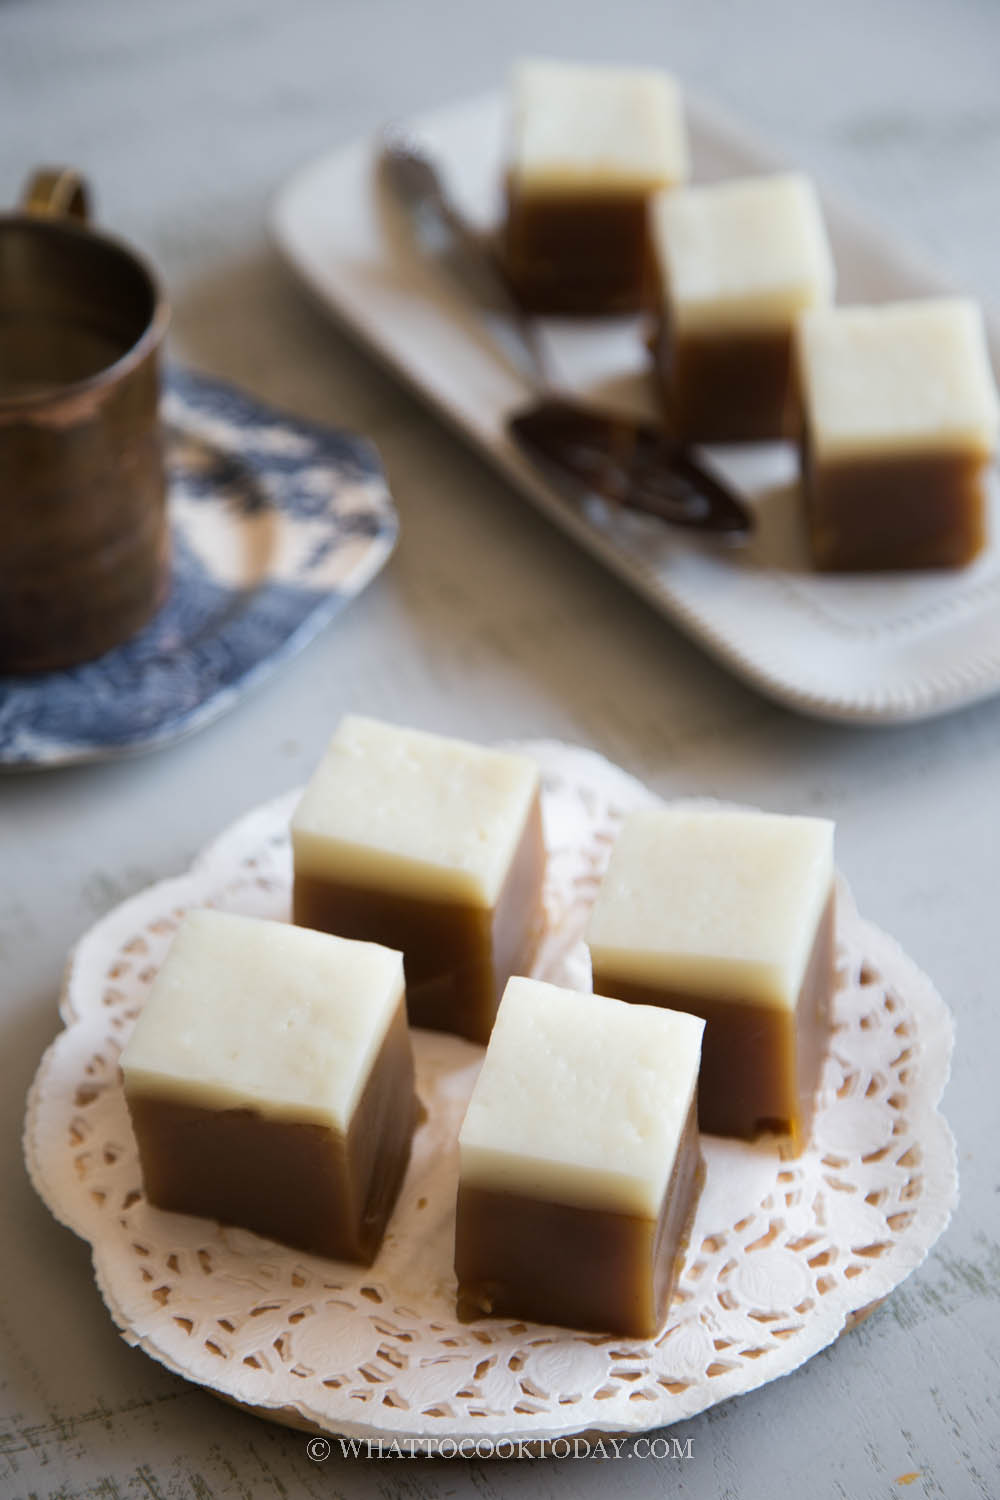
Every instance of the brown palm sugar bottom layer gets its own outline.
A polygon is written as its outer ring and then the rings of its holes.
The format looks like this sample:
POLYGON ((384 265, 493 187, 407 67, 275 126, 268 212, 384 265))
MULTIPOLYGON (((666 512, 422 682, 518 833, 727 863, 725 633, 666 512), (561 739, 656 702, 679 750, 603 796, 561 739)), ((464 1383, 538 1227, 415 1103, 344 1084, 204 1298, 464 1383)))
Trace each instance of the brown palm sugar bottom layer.
POLYGON ((633 1003, 658 1005, 700 1016, 706 1023, 698 1085, 699 1128, 706 1133, 751 1139, 768 1130, 790 1135, 792 1149, 800 1153, 808 1139, 817 1088, 828 1043, 834 966, 835 900, 831 893, 818 927, 794 1011, 721 996, 705 997, 624 981, 594 960, 594 991, 633 1003))
POLYGON ((456 1270, 458 1278, 458 1316, 465 1322, 490 1314, 640 1338, 653 1337, 664 1324, 704 1176, 694 1102, 681 1135, 672 1174, 658 1219, 574 1206, 460 1183, 456 1230, 456 1270))
POLYGON ((459 1035, 484 1044, 488 1041, 499 1001, 509 976, 528 971, 540 936, 545 855, 540 805, 536 796, 495 907, 491 908, 361 886, 296 870, 293 888, 293 921, 297 924, 353 939, 379 943, 404 953, 409 1024, 459 1035))
POLYGON ((812 553, 816 568, 828 571, 896 570, 962 566, 975 559, 986 543, 986 472, 989 460, 979 454, 933 454, 824 461, 811 452, 807 440, 803 445, 806 507, 812 553))
POLYGON ((500 252, 503 269, 522 306, 530 312, 598 316, 638 311, 643 302, 648 278, 649 253, 645 195, 637 193, 521 193, 508 182, 506 219, 501 238, 500 252))
POLYGON ((138 1146, 146 1196, 153 1206, 234 1224, 311 1253, 370 1264, 375 1257, 406 1170, 416 1115, 412 1053, 402 1003, 388 1030, 345 1137, 323 1125, 275 1119, 250 1109, 213 1109, 143 1094, 127 1097, 138 1146))
POLYGON ((663 320, 650 341, 669 431, 685 442, 727 442, 764 441, 795 436, 800 429, 789 331, 752 333, 672 335, 663 320))

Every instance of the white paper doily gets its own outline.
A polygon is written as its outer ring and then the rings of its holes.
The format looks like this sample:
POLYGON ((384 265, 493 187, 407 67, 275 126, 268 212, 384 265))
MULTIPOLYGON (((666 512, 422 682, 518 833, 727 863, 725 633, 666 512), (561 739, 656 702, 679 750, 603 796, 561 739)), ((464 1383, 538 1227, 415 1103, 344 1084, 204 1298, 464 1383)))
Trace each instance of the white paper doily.
MULTIPOLYGON (((948 1220, 958 1193, 953 1139, 936 1107, 948 1075, 952 1035, 949 1013, 931 985, 894 942, 860 919, 844 886, 837 896, 838 981, 832 1042, 811 1145, 799 1159, 784 1161, 773 1141, 750 1145, 704 1137, 707 1179, 667 1328, 655 1342, 591 1335, 502 1319, 463 1325, 455 1318, 452 1260, 458 1129, 482 1050, 455 1038, 415 1031, 418 1088, 428 1114, 415 1137, 412 1161, 380 1255, 369 1270, 302 1254, 242 1231, 148 1207, 118 1073, 118 1055, 183 911, 204 904, 269 917, 288 916, 291 869, 287 829, 294 793, 246 815, 202 854, 188 874, 150 888, 110 913, 81 940, 69 966, 61 1007, 66 1026, 42 1061, 29 1097, 24 1149, 32 1181, 56 1217, 92 1244, 97 1283, 122 1334, 173 1371, 278 1420, 340 1434, 410 1440, 475 1438, 541 1440, 582 1432, 637 1432, 668 1424, 785 1374, 831 1342, 865 1308, 888 1293, 920 1263, 948 1220)), ((548 864, 546 939, 535 972, 558 982, 589 987, 589 964, 580 934, 621 815, 650 793, 592 753, 545 742, 519 746, 542 764, 548 864)))

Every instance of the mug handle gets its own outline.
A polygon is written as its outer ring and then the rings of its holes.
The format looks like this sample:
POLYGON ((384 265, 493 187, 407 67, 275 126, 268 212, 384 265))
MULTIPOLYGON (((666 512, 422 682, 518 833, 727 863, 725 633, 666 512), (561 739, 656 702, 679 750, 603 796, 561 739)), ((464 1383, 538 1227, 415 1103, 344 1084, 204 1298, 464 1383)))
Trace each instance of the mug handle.
POLYGON ((90 190, 85 178, 74 169, 67 167, 47 167, 37 169, 28 179, 22 192, 20 206, 22 212, 34 217, 53 218, 67 217, 86 224, 90 218, 90 190))

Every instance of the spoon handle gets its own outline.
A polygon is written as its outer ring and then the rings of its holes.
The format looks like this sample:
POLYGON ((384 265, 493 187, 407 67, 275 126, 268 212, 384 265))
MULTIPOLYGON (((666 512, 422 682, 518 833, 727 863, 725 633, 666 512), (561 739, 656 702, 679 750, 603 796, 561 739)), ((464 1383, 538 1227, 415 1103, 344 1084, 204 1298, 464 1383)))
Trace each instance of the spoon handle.
POLYGON ((422 149, 401 133, 386 132, 377 160, 377 174, 406 213, 420 251, 447 268, 473 295, 479 305, 488 313, 500 318, 515 338, 527 378, 541 391, 551 390, 553 381, 535 322, 525 311, 506 277, 489 238, 475 229, 454 205, 437 170, 422 149))

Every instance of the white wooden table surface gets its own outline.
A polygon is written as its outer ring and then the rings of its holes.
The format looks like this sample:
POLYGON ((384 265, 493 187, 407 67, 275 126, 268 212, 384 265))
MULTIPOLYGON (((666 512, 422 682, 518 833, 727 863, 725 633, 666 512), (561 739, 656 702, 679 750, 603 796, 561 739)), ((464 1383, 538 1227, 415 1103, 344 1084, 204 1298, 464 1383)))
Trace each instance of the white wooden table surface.
POLYGON ((11 200, 32 163, 71 160, 93 176, 104 222, 143 244, 162 267, 175 304, 174 353, 305 415, 366 430, 380 443, 402 515, 403 541, 387 572, 347 615, 240 708, 193 739, 145 760, 0 780, 0 1055, 3 1059, 0 1494, 20 1497, 401 1496, 647 1497, 993 1497, 1000 1493, 998 1100, 997 901, 1000 848, 1000 701, 927 725, 883 732, 821 727, 769 706, 723 673, 551 529, 312 309, 268 250, 263 222, 270 195, 298 162, 397 114, 494 87, 508 59, 524 52, 664 62, 996 307, 1000 305, 1000 12, 993 0, 852 0, 819 7, 796 0, 580 3, 454 0, 170 0, 5 0, 0 6, 0 201, 11 200), (837 817, 840 861, 866 914, 894 935, 936 980, 958 1017, 958 1047, 945 1107, 958 1137, 963 1199, 951 1229, 923 1267, 864 1325, 792 1376, 684 1425, 690 1459, 498 1462, 308 1459, 303 1438, 229 1409, 122 1344, 95 1290, 85 1247, 52 1221, 24 1177, 19 1141, 24 1092, 56 1025, 56 995, 66 948, 97 916, 150 881, 180 871, 206 839, 244 809, 305 778, 338 716, 347 707, 470 737, 553 736, 594 746, 666 793, 703 793, 837 817))

